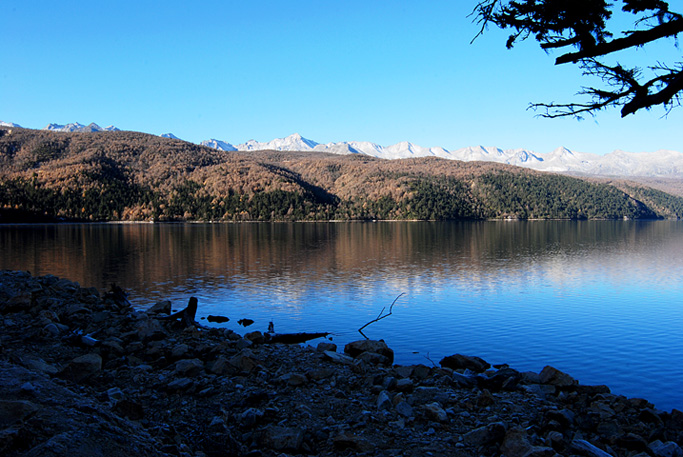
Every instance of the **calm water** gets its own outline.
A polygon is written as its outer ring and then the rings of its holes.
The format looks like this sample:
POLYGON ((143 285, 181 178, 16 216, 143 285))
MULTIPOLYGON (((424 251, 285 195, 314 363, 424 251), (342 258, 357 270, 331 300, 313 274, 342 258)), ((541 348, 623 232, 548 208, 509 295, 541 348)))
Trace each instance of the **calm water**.
POLYGON ((133 304, 145 307, 161 299, 171 299, 176 309, 184 307, 190 295, 199 297, 199 316, 222 314, 232 318, 225 326, 243 333, 236 321, 244 317, 257 321, 249 330, 266 330, 270 320, 278 332, 331 331, 338 346, 361 337, 356 330, 375 317, 401 293, 391 316, 366 328, 369 338, 383 338, 396 352, 396 363, 430 363, 453 353, 477 355, 492 363, 508 363, 515 369, 540 371, 547 363, 571 374, 585 384, 607 384, 618 394, 649 399, 662 409, 683 409, 683 278, 683 221, 578 222, 371 223, 271 224, 83 225, 0 226, 0 268, 29 270, 34 274, 54 274, 105 290, 112 281, 129 290, 133 304))

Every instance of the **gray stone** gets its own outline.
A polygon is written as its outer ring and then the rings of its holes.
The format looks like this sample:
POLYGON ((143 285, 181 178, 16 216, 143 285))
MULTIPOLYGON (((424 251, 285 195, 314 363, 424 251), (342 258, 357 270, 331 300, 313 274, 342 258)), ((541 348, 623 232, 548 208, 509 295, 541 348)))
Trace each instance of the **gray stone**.
POLYGON ((102 367, 102 357, 98 354, 90 353, 73 359, 62 371, 61 375, 65 378, 75 382, 81 382, 95 375, 101 371, 102 367))
POLYGON ((574 378, 567 374, 553 367, 549 366, 545 366, 539 374, 539 377, 542 384, 548 384, 553 385, 559 387, 565 387, 572 386, 578 384, 578 383, 574 378))
POLYGON ((263 418, 265 412, 257 408, 250 408, 237 415, 237 418, 241 425, 248 427, 250 427, 254 425, 263 418))
POLYGON ((156 304, 149 308, 146 312, 150 314, 163 314, 170 315, 172 310, 172 304, 170 300, 166 300, 155 303, 156 304))
POLYGON ((171 356, 177 359, 181 358, 188 354, 189 350, 189 346, 186 344, 182 343, 175 346, 173 348, 171 352, 171 356))
POLYGON ((237 349, 241 350, 244 349, 251 347, 254 343, 250 340, 245 338, 241 338, 237 340, 236 345, 237 349))
POLYGON ((45 362, 43 359, 35 357, 27 357, 22 360, 25 367, 30 369, 36 371, 51 375, 57 374, 60 371, 55 367, 45 362))
POLYGON ((326 358, 336 363, 344 365, 352 365, 354 362, 353 358, 346 355, 331 351, 323 351, 326 358))
POLYGON ((344 352, 355 358, 366 352, 378 354, 386 357, 386 365, 392 365, 394 358, 394 351, 388 347, 384 341, 380 340, 358 340, 345 345, 344 352))
POLYGON ((442 407, 438 402, 435 402, 424 405, 424 409, 426 414, 429 419, 434 420, 440 422, 445 422, 448 418, 446 411, 442 407))
POLYGON ((210 371, 215 374, 220 375, 224 375, 229 373, 232 366, 229 363, 228 359, 224 356, 220 355, 212 365, 210 371))
POLYGON ((678 444, 672 441, 664 442, 657 440, 649 444, 650 449, 656 457, 683 457, 683 451, 678 444))
POLYGON ((524 455, 524 457, 552 457, 557 455, 556 451, 552 447, 533 446, 529 451, 529 452, 524 455))
POLYGON ((394 369, 398 377, 403 378, 407 378, 411 376, 413 372, 413 367, 411 366, 400 366, 396 365, 394 369))
POLYGON ((392 406, 392 402, 391 398, 387 392, 387 391, 384 390, 379 393, 376 404, 377 404, 377 409, 380 410, 389 410, 392 406))
POLYGON ((527 431, 523 428, 519 426, 516 426, 509 429, 506 433, 500 449, 502 453, 508 457, 523 457, 533 448, 529 441, 527 431))
POLYGON ((262 332, 258 331, 252 331, 254 332, 245 333, 244 338, 251 341, 255 344, 261 344, 265 342, 265 338, 262 332))
POLYGON ((404 379, 400 379, 396 382, 395 389, 400 392, 407 392, 412 391, 414 387, 414 383, 412 379, 408 378, 402 378, 404 379))
POLYGON ((460 369, 468 369, 476 373, 481 373, 488 369, 491 365, 481 358, 474 356, 467 356, 459 354, 453 354, 455 355, 447 356, 440 361, 440 365, 443 367, 455 370, 460 369))
POLYGON ((175 391, 180 391, 185 390, 192 386, 194 382, 189 378, 180 378, 171 382, 166 386, 168 391, 172 392, 175 391))
POLYGON ((304 433, 303 429, 296 427, 269 426, 265 431, 262 438, 264 445, 273 449, 280 451, 298 451, 302 445, 304 437, 304 433))
POLYGON ((305 384, 309 381, 305 375, 298 373, 290 373, 281 377, 281 381, 282 380, 291 386, 300 386, 305 384))
POLYGON ((412 417, 414 416, 414 412, 412 407, 405 401, 400 401, 395 407, 396 412, 400 415, 407 418, 412 417))
POLYGON ((234 367, 243 372, 248 373, 254 370, 257 365, 253 359, 253 352, 248 349, 244 349, 239 353, 232 357, 229 361, 230 365, 234 367))
POLYGON ((204 365, 202 361, 198 359, 183 359, 176 362, 174 370, 176 374, 181 376, 188 377, 196 376, 202 372, 204 365))
POLYGON ((119 387, 113 387, 109 389, 108 389, 106 393, 109 400, 114 401, 119 401, 123 399, 124 398, 124 394, 119 387))
POLYGON ((493 443, 499 443, 504 439, 506 431, 504 424, 498 422, 477 428, 465 434, 463 437, 464 443, 470 446, 478 447, 493 443))
POLYGON ((571 444, 570 447, 581 454, 590 457, 613 457, 612 455, 595 446, 587 441, 579 439, 574 439, 571 444))
POLYGON ((16 423, 25 419, 38 411, 40 407, 28 401, 14 400, 0 400, 0 428, 3 428, 11 426, 16 423))
POLYGON ((316 349, 318 352, 322 352, 329 351, 336 352, 337 350, 337 345, 333 343, 324 341, 326 342, 321 342, 317 345, 316 349))

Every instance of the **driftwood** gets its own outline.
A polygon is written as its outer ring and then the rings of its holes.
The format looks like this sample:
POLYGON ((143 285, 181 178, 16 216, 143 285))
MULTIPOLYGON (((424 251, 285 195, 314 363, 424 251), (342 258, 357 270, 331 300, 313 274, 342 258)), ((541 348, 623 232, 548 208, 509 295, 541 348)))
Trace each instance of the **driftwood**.
POLYGON ((364 325, 360 328, 358 330, 361 335, 367 339, 370 339, 361 331, 371 324, 383 319, 391 315, 393 311, 393 307, 398 299, 406 293, 400 293, 394 300, 390 306, 389 312, 385 315, 383 314, 386 308, 387 307, 383 307, 378 316, 378 317, 370 321, 364 325))
POLYGON ((315 339, 325 337, 331 333, 329 332, 321 332, 313 333, 304 332, 300 333, 273 334, 267 333, 264 335, 267 343, 273 343, 296 344, 303 343, 315 339))
POLYGON ((198 300, 194 297, 190 297, 188 304, 188 306, 184 309, 172 314, 169 316, 162 317, 162 319, 169 320, 173 320, 177 321, 179 318, 183 327, 194 326, 197 324, 195 320, 198 304, 198 300))
POLYGON ((110 290, 107 294, 107 296, 112 298, 117 305, 122 306, 128 306, 128 307, 132 306, 131 302, 127 299, 128 295, 122 288, 118 286, 114 283, 111 283, 110 290))

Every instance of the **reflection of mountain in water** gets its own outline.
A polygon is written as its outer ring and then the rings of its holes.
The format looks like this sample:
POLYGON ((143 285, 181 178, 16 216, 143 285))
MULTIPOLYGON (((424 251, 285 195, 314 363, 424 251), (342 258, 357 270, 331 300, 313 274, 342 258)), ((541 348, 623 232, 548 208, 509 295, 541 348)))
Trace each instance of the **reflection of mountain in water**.
POLYGON ((63 225, 8 227, 0 228, 1 268, 26 269, 38 274, 55 274, 76 280, 83 285, 105 289, 112 282, 145 293, 161 296, 174 293, 174 287, 188 282, 199 288, 263 287, 273 289, 273 293, 292 296, 305 291, 312 285, 353 284, 357 287, 380 280, 392 285, 399 291, 422 289, 453 281, 470 283, 474 287, 491 287, 502 282, 572 281, 578 272, 618 278, 638 272, 641 253, 652 255, 655 250, 660 261, 643 272, 656 281, 674 280, 670 262, 676 262, 683 250, 681 223, 668 221, 646 222, 600 221, 560 222, 533 222, 362 223, 240 224, 179 224, 63 225))

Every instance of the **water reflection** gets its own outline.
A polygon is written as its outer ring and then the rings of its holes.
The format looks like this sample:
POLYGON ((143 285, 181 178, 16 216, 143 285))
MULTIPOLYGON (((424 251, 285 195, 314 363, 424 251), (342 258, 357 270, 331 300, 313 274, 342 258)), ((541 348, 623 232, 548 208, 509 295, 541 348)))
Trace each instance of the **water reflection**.
POLYGON ((496 363, 507 362, 519 369, 539 370, 548 363, 573 374, 585 383, 604 383, 625 394, 655 399, 660 407, 683 406, 676 393, 683 378, 683 368, 673 367, 666 378, 653 384, 648 374, 670 366, 671 358, 683 350, 683 319, 679 299, 683 288, 680 276, 683 253, 683 223, 674 221, 545 221, 541 222, 182 224, 0 226, 0 268, 28 270, 35 274, 54 274, 105 290, 112 281, 131 291, 134 303, 145 306, 163 297, 182 305, 192 293, 200 298, 200 314, 228 314, 232 319, 228 326, 242 316, 257 320, 254 329, 264 330, 271 319, 279 331, 333 331, 339 344, 360 336, 354 331, 374 317, 402 291, 408 294, 398 302, 393 316, 367 328, 368 336, 387 339, 403 363, 425 363, 455 352, 476 354, 496 363))

